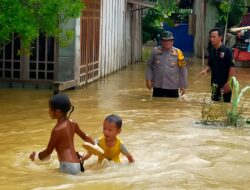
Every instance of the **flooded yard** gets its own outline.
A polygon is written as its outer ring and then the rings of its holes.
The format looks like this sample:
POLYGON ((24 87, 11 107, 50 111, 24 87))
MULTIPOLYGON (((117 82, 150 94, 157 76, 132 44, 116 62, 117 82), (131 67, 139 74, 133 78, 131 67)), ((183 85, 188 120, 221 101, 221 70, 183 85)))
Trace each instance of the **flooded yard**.
MULTIPOLYGON (((191 59, 188 68, 189 76, 189 86, 185 95, 179 99, 159 98, 152 98, 151 93, 146 89, 144 79, 145 63, 136 64, 98 81, 92 83, 86 87, 75 90, 66 91, 76 109, 70 117, 80 124, 81 129, 94 138, 102 136, 102 123, 105 117, 112 113, 120 115, 123 120, 123 128, 120 137, 135 159, 135 164, 128 164, 126 158, 122 157, 124 161, 120 166, 109 163, 97 167, 95 163, 97 158, 93 157, 85 162, 86 171, 78 176, 72 176, 60 173, 57 169, 59 165, 55 153, 53 153, 53 161, 47 165, 37 165, 29 160, 29 154, 34 150, 39 151, 47 146, 51 131, 55 124, 55 120, 51 120, 48 114, 48 99, 52 94, 51 90, 16 89, 0 89, 0 152, 0 189, 73 189, 124 190, 185 189, 249 189, 250 181, 250 126, 241 128, 228 128, 205 126, 195 123, 201 119, 201 110, 203 99, 210 99, 210 76, 198 78, 198 74, 201 69, 201 59, 191 59)), ((250 68, 237 68, 238 78, 242 87, 250 83, 250 68)), ((250 94, 248 91, 243 98, 246 118, 250 118, 250 94)), ((78 151, 84 152, 80 137, 75 137, 75 146, 78 151)))

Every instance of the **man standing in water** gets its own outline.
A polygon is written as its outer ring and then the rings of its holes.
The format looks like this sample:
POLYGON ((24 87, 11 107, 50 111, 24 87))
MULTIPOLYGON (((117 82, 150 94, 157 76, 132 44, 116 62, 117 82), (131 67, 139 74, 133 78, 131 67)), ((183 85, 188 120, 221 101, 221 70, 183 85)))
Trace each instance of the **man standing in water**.
POLYGON ((215 101, 219 101, 223 100, 225 102, 230 102, 232 94, 230 86, 230 81, 231 77, 235 75, 235 70, 233 60, 233 56, 231 50, 223 44, 222 43, 222 35, 223 37, 222 31, 218 28, 213 28, 209 33, 210 37, 210 41, 213 47, 209 50, 208 64, 205 69, 201 71, 199 75, 204 75, 211 70, 211 78, 212 94, 211 99, 215 101))
POLYGON ((181 50, 177 49, 178 48, 173 47, 174 42, 174 38, 171 32, 165 30, 162 35, 162 47, 158 47, 154 48, 151 56, 148 62, 148 67, 146 71, 146 86, 150 91, 153 87, 153 97, 179 97, 179 92, 181 96, 185 93, 185 89, 187 86, 187 72, 186 63, 184 60, 184 56, 181 50))

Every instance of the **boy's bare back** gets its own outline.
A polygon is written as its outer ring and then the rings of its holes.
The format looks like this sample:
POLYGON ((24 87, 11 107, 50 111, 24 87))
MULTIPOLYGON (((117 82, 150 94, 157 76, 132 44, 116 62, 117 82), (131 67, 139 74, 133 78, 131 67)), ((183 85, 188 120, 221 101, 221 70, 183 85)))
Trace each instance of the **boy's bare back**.
POLYGON ((69 119, 63 120, 65 121, 60 122, 56 125, 52 131, 50 140, 46 149, 39 154, 40 158, 42 159, 47 157, 53 150, 55 148, 57 152, 59 161, 62 162, 72 162, 79 163, 79 160, 76 154, 76 152, 74 148, 74 134, 77 133, 83 140, 88 141, 89 141, 89 137, 82 131, 80 129, 77 123, 69 119))

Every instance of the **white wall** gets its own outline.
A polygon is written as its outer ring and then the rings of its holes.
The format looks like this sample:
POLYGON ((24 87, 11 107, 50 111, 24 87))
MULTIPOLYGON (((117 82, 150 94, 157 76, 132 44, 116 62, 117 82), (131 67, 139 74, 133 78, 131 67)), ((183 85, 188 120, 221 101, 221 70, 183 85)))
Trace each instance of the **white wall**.
POLYGON ((81 44, 80 33, 81 35, 80 27, 81 23, 80 25, 80 18, 78 18, 77 20, 76 18, 75 33, 75 70, 74 68, 75 72, 75 77, 78 87, 80 84, 80 69, 81 53, 81 44))
POLYGON ((125 57, 126 55, 126 50, 124 46, 126 37, 127 36, 123 34, 126 30, 125 25, 126 27, 125 16, 126 4, 126 0, 102 0, 101 7, 101 16, 100 49, 100 76, 102 77, 115 71, 120 69, 126 65, 125 57))

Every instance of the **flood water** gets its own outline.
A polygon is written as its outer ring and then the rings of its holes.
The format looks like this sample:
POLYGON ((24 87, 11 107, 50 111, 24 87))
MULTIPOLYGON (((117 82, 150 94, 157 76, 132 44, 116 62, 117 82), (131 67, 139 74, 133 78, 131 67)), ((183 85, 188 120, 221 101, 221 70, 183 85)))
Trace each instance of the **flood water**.
MULTIPOLYGON (((187 189, 249 189, 250 185, 250 128, 229 128, 205 126, 195 123, 201 119, 201 106, 204 98, 210 99, 210 80, 209 76, 201 78, 196 77, 201 69, 200 60, 195 60, 189 63, 189 87, 186 95, 179 99, 157 98, 152 98, 150 93, 145 87, 144 77, 145 63, 130 66, 104 79, 91 83, 88 87, 66 92, 70 97, 75 108, 71 118, 78 122, 82 130, 94 138, 101 136, 103 118, 112 113, 119 114, 123 120, 123 132, 119 135, 137 162, 130 165, 124 156, 122 165, 115 165, 111 163, 106 163, 101 166, 96 165, 96 157, 92 157, 85 162, 86 171, 78 176, 72 176, 58 172, 58 162, 54 151, 52 162, 46 165, 37 165, 29 160, 29 154, 33 151, 40 151, 46 147, 51 131, 55 124, 56 120, 51 120, 48 114, 48 99, 53 94, 50 90, 16 89, 0 89, 0 185, 0 189, 75 189, 122 190, 187 189)), ((250 83, 250 68, 238 68, 238 77, 242 87, 250 83)), ((249 101, 250 93, 244 95, 245 116, 250 118, 249 101)), ((80 138, 75 136, 75 146, 78 151, 83 152, 80 138)))

